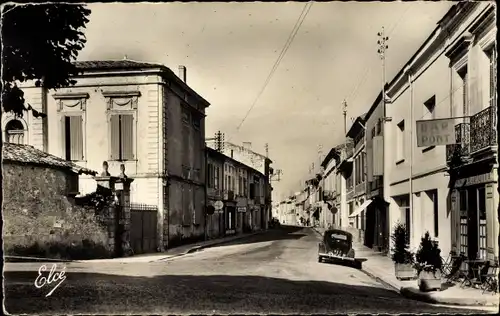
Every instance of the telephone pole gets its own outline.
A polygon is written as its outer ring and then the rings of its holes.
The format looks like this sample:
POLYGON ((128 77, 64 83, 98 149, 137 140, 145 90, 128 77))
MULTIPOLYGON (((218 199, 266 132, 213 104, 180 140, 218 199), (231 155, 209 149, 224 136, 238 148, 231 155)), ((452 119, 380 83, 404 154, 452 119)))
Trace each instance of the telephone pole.
POLYGON ((266 158, 269 158, 269 144, 267 143, 265 143, 265 152, 266 158))
MULTIPOLYGON (((377 52, 381 60, 382 72, 382 95, 383 117, 382 125, 383 131, 383 177, 386 177, 390 169, 389 158, 389 153, 390 149, 388 144, 390 136, 389 119, 387 114, 387 98, 385 89, 386 87, 386 52, 388 48, 387 42, 389 41, 389 37, 385 35, 385 30, 383 26, 381 32, 377 33, 378 38, 377 45, 378 43, 378 48, 377 52)), ((383 179, 383 197, 385 201, 390 201, 389 183, 388 179, 383 179)), ((391 246, 384 241, 379 239, 376 242, 379 247, 379 249, 385 246, 391 248, 391 246)), ((391 219, 389 207, 386 207, 385 214, 387 219, 391 219)), ((380 237, 386 235, 383 231, 385 227, 378 227, 380 237)), ((392 228, 392 223, 388 223, 389 232, 392 228)), ((413 229, 411 229, 412 233, 413 229)), ((411 201, 410 206, 411 208, 411 201)))
POLYGON ((344 124, 344 134, 348 133, 347 132, 347 102, 344 98, 343 104, 343 108, 344 124))
POLYGON ((224 150, 224 134, 219 131, 215 133, 215 148, 217 151, 222 153, 224 150))

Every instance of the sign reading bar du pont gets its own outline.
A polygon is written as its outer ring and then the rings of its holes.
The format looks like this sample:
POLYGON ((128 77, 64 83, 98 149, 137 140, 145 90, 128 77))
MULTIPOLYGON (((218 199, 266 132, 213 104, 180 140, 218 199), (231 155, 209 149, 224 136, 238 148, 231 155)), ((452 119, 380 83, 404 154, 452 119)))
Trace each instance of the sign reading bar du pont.
POLYGON ((455 121, 452 117, 447 119, 423 120, 416 121, 417 137, 417 147, 441 146, 443 145, 454 144, 456 143, 455 134, 455 121))

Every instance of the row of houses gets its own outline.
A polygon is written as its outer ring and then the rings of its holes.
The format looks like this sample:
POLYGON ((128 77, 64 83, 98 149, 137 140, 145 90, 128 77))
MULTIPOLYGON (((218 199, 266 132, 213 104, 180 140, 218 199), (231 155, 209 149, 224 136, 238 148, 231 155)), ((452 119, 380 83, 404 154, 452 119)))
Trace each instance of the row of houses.
MULTIPOLYGON (((398 221, 406 224, 410 231, 410 247, 415 250, 426 231, 438 241, 444 257, 452 250, 473 259, 498 260, 498 245, 499 223, 497 208, 499 204, 498 175, 497 79, 495 5, 488 2, 462 2, 453 6, 438 23, 435 30, 392 80, 367 108, 367 112, 355 118, 346 135, 346 143, 332 148, 323 161, 321 169, 304 189, 311 200, 304 211, 311 214, 317 224, 340 226, 352 231, 358 240, 374 250, 390 252, 391 231, 398 221), (445 135, 442 131, 450 128, 457 141, 445 144, 436 137, 445 135), (417 126, 431 126, 436 130, 417 130, 417 126)), ((290 203, 290 198, 282 203, 290 203)))
MULTIPOLYGON (((271 186, 269 180, 271 160, 248 149, 236 151, 235 156, 211 149, 205 141, 205 111, 211 104, 187 85, 187 69, 181 65, 177 76, 165 65, 140 62, 125 59, 112 61, 80 61, 75 63, 80 73, 74 78, 78 82, 73 86, 49 91, 30 82, 20 84, 25 100, 33 109, 46 114, 46 118, 35 118, 30 111, 22 117, 16 117, 8 113, 2 115, 3 140, 8 143, 30 146, 42 152, 61 158, 87 170, 101 170, 104 160, 111 175, 119 175, 122 168, 127 171, 127 176, 134 179, 130 188, 131 205, 156 214, 146 226, 149 231, 153 230, 154 242, 148 242, 148 247, 139 252, 163 251, 179 239, 192 240, 223 236, 229 234, 242 232, 246 226, 256 229, 265 229, 270 215, 271 186), (212 201, 219 201, 223 203, 222 213, 212 214, 212 201)), ((79 178, 78 193, 84 195, 96 191, 96 182, 92 175, 81 174, 79 178)))

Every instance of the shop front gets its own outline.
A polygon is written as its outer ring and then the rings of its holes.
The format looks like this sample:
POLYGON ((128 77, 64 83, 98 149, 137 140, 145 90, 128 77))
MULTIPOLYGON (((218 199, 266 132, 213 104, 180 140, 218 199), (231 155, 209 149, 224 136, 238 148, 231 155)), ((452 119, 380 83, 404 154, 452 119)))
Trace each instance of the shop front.
POLYGON ((491 261, 498 260, 498 245, 497 241, 499 224, 497 214, 497 207, 499 202, 497 188, 497 168, 474 167, 462 168, 459 174, 454 174, 453 181, 449 184, 451 185, 452 221, 455 225, 452 226, 452 235, 454 239, 452 242, 452 249, 457 252, 465 255, 470 259, 490 260, 491 261))

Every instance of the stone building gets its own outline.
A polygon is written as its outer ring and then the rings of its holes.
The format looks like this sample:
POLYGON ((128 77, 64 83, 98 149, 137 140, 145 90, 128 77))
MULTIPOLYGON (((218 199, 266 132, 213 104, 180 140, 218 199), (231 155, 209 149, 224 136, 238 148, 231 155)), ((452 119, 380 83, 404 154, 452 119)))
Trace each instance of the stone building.
MULTIPOLYGON (((119 174, 119 164, 124 164, 128 175, 136 180, 131 185, 131 205, 141 205, 157 212, 156 221, 147 227, 156 231, 156 244, 150 251, 162 250, 184 239, 204 239, 205 179, 204 146, 205 110, 210 104, 186 84, 186 67, 180 66, 179 77, 164 65, 126 60, 115 61, 87 61, 75 62, 81 74, 76 77, 76 85, 50 92, 27 82, 22 86, 26 101, 35 109, 48 115, 43 119, 33 118, 30 112, 21 119, 3 114, 2 129, 6 131, 3 136, 6 141, 32 145, 41 150, 70 161, 79 166, 99 171, 104 160, 108 161, 110 174, 119 174)), ((80 176, 81 193, 89 193, 95 190, 95 181, 90 177, 80 176)))

